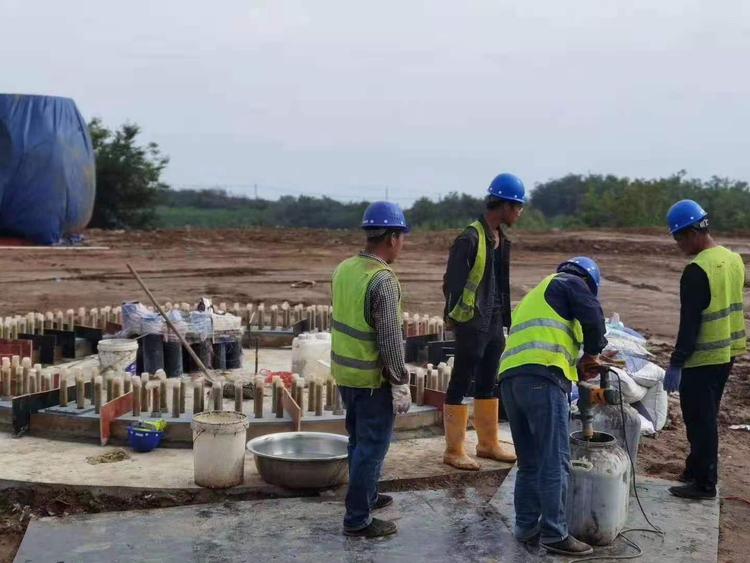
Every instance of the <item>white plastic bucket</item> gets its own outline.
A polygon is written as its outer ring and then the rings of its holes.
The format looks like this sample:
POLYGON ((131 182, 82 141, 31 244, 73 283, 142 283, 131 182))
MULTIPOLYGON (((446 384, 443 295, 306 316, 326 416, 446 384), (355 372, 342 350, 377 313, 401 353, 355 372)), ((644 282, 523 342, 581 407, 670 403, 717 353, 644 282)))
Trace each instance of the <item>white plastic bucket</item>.
POLYGON ((99 341, 98 346, 98 351, 100 367, 100 371, 112 370, 117 373, 128 372, 135 376, 138 345, 137 340, 125 339, 104 339, 99 341))
POLYGON ((195 415, 192 421, 194 462, 194 479, 196 484, 209 488, 225 488, 242 484, 244 477, 246 430, 250 424, 246 415, 229 411, 209 411, 195 415))

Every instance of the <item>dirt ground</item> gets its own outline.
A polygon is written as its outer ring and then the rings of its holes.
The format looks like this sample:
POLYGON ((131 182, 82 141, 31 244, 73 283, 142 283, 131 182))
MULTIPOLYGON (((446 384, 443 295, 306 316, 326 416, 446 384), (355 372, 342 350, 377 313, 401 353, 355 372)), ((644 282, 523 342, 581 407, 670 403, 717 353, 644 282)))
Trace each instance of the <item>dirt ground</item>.
MULTIPOLYGON (((109 305, 144 297, 124 265, 130 261, 141 273, 156 295, 163 301, 193 301, 206 294, 217 302, 328 303, 330 273, 339 261, 358 250, 361 240, 357 232, 304 230, 263 230, 120 232, 88 231, 88 245, 110 247, 106 250, 33 250, 25 249, 3 250, 0 256, 0 290, 3 296, 2 314, 109 305), (316 282, 312 287, 293 289, 289 285, 302 279, 316 282)), ((607 314, 618 312, 626 324, 651 336, 663 365, 676 332, 679 313, 678 282, 687 259, 680 255, 670 237, 658 232, 564 232, 552 233, 515 233, 512 260, 512 296, 515 301, 565 258, 585 253, 597 259, 605 276, 600 298, 607 314)), ((750 432, 728 429, 731 424, 750 424, 750 362, 744 360, 735 367, 724 398, 721 417, 721 514, 720 561, 746 562, 750 534, 745 523, 750 521, 750 476, 746 473, 750 460, 750 432)), ((456 231, 411 234, 396 269, 403 286, 406 311, 442 315, 443 304, 441 285, 448 248, 456 231)), ((638 463, 649 474, 670 478, 679 473, 687 445, 677 399, 670 402, 670 425, 654 439, 644 439, 638 463)), ((750 264, 750 238, 718 239, 741 254, 750 264)), ((17 518, 11 507, 3 512, 17 518)))

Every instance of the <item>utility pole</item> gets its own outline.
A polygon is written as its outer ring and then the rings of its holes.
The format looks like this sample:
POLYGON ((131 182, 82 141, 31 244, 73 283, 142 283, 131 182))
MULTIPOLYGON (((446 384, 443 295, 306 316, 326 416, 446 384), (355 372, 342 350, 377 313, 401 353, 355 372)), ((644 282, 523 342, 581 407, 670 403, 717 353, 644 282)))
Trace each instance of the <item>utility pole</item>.
POLYGON ((258 185, 256 184, 254 184, 254 196, 257 201, 258 198, 258 185))

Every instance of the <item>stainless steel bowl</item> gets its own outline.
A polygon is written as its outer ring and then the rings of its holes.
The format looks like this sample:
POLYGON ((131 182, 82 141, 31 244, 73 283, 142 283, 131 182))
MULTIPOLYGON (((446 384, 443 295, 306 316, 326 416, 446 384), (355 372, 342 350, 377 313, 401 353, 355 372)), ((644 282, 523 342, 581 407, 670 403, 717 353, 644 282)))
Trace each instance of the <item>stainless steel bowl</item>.
POLYGON ((253 454, 257 468, 262 478, 269 483, 292 489, 317 489, 333 487, 342 483, 347 479, 347 453, 348 437, 336 434, 315 432, 284 432, 257 437, 247 443, 247 450, 253 454))

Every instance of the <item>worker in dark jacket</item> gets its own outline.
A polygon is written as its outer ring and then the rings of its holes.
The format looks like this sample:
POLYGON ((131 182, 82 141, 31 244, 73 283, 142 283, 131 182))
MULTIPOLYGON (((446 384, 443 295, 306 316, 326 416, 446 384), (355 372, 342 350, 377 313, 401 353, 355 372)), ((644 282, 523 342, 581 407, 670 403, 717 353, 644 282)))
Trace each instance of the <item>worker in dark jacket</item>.
POLYGON ((521 215, 525 201, 525 189, 520 179, 512 174, 503 173, 496 177, 489 186, 484 215, 469 225, 455 241, 450 250, 443 288, 446 301, 445 318, 448 325, 453 327, 456 341, 454 366, 443 409, 446 443, 443 462, 459 469, 478 470, 480 465, 465 453, 464 442, 468 419, 468 405, 462 404, 471 383, 475 382, 474 405, 474 425, 478 437, 477 456, 512 463, 516 458, 511 445, 499 442, 498 423, 499 402, 496 392, 496 382, 500 356, 504 347, 503 327, 510 325, 510 292, 509 273, 510 243, 501 228, 513 226, 521 215))
POLYGON ((694 499, 710 499, 715 497, 718 477, 718 439, 717 418, 723 392, 735 358, 747 351, 744 314, 744 296, 745 266, 740 256, 715 242, 709 233, 707 214, 694 200, 683 200, 673 205, 667 216, 669 227, 680 249, 694 260, 684 268, 680 284, 681 315, 677 341, 665 378, 665 389, 670 392, 679 390, 681 408, 690 448, 683 472, 679 478, 686 485, 669 488, 672 495, 694 499))
POLYGON ((606 345, 604 316, 597 297, 601 276, 597 264, 588 257, 575 257, 561 264, 556 273, 549 276, 527 294, 514 311, 507 345, 501 359, 500 372, 503 405, 509 420, 518 460, 518 470, 514 493, 516 518, 514 534, 522 542, 539 541, 547 551, 574 556, 592 553, 591 547, 569 535, 566 520, 567 487, 570 469, 569 436, 569 407, 568 396, 572 383, 598 375, 599 355, 606 345), (583 357, 577 360, 582 347, 583 357))

